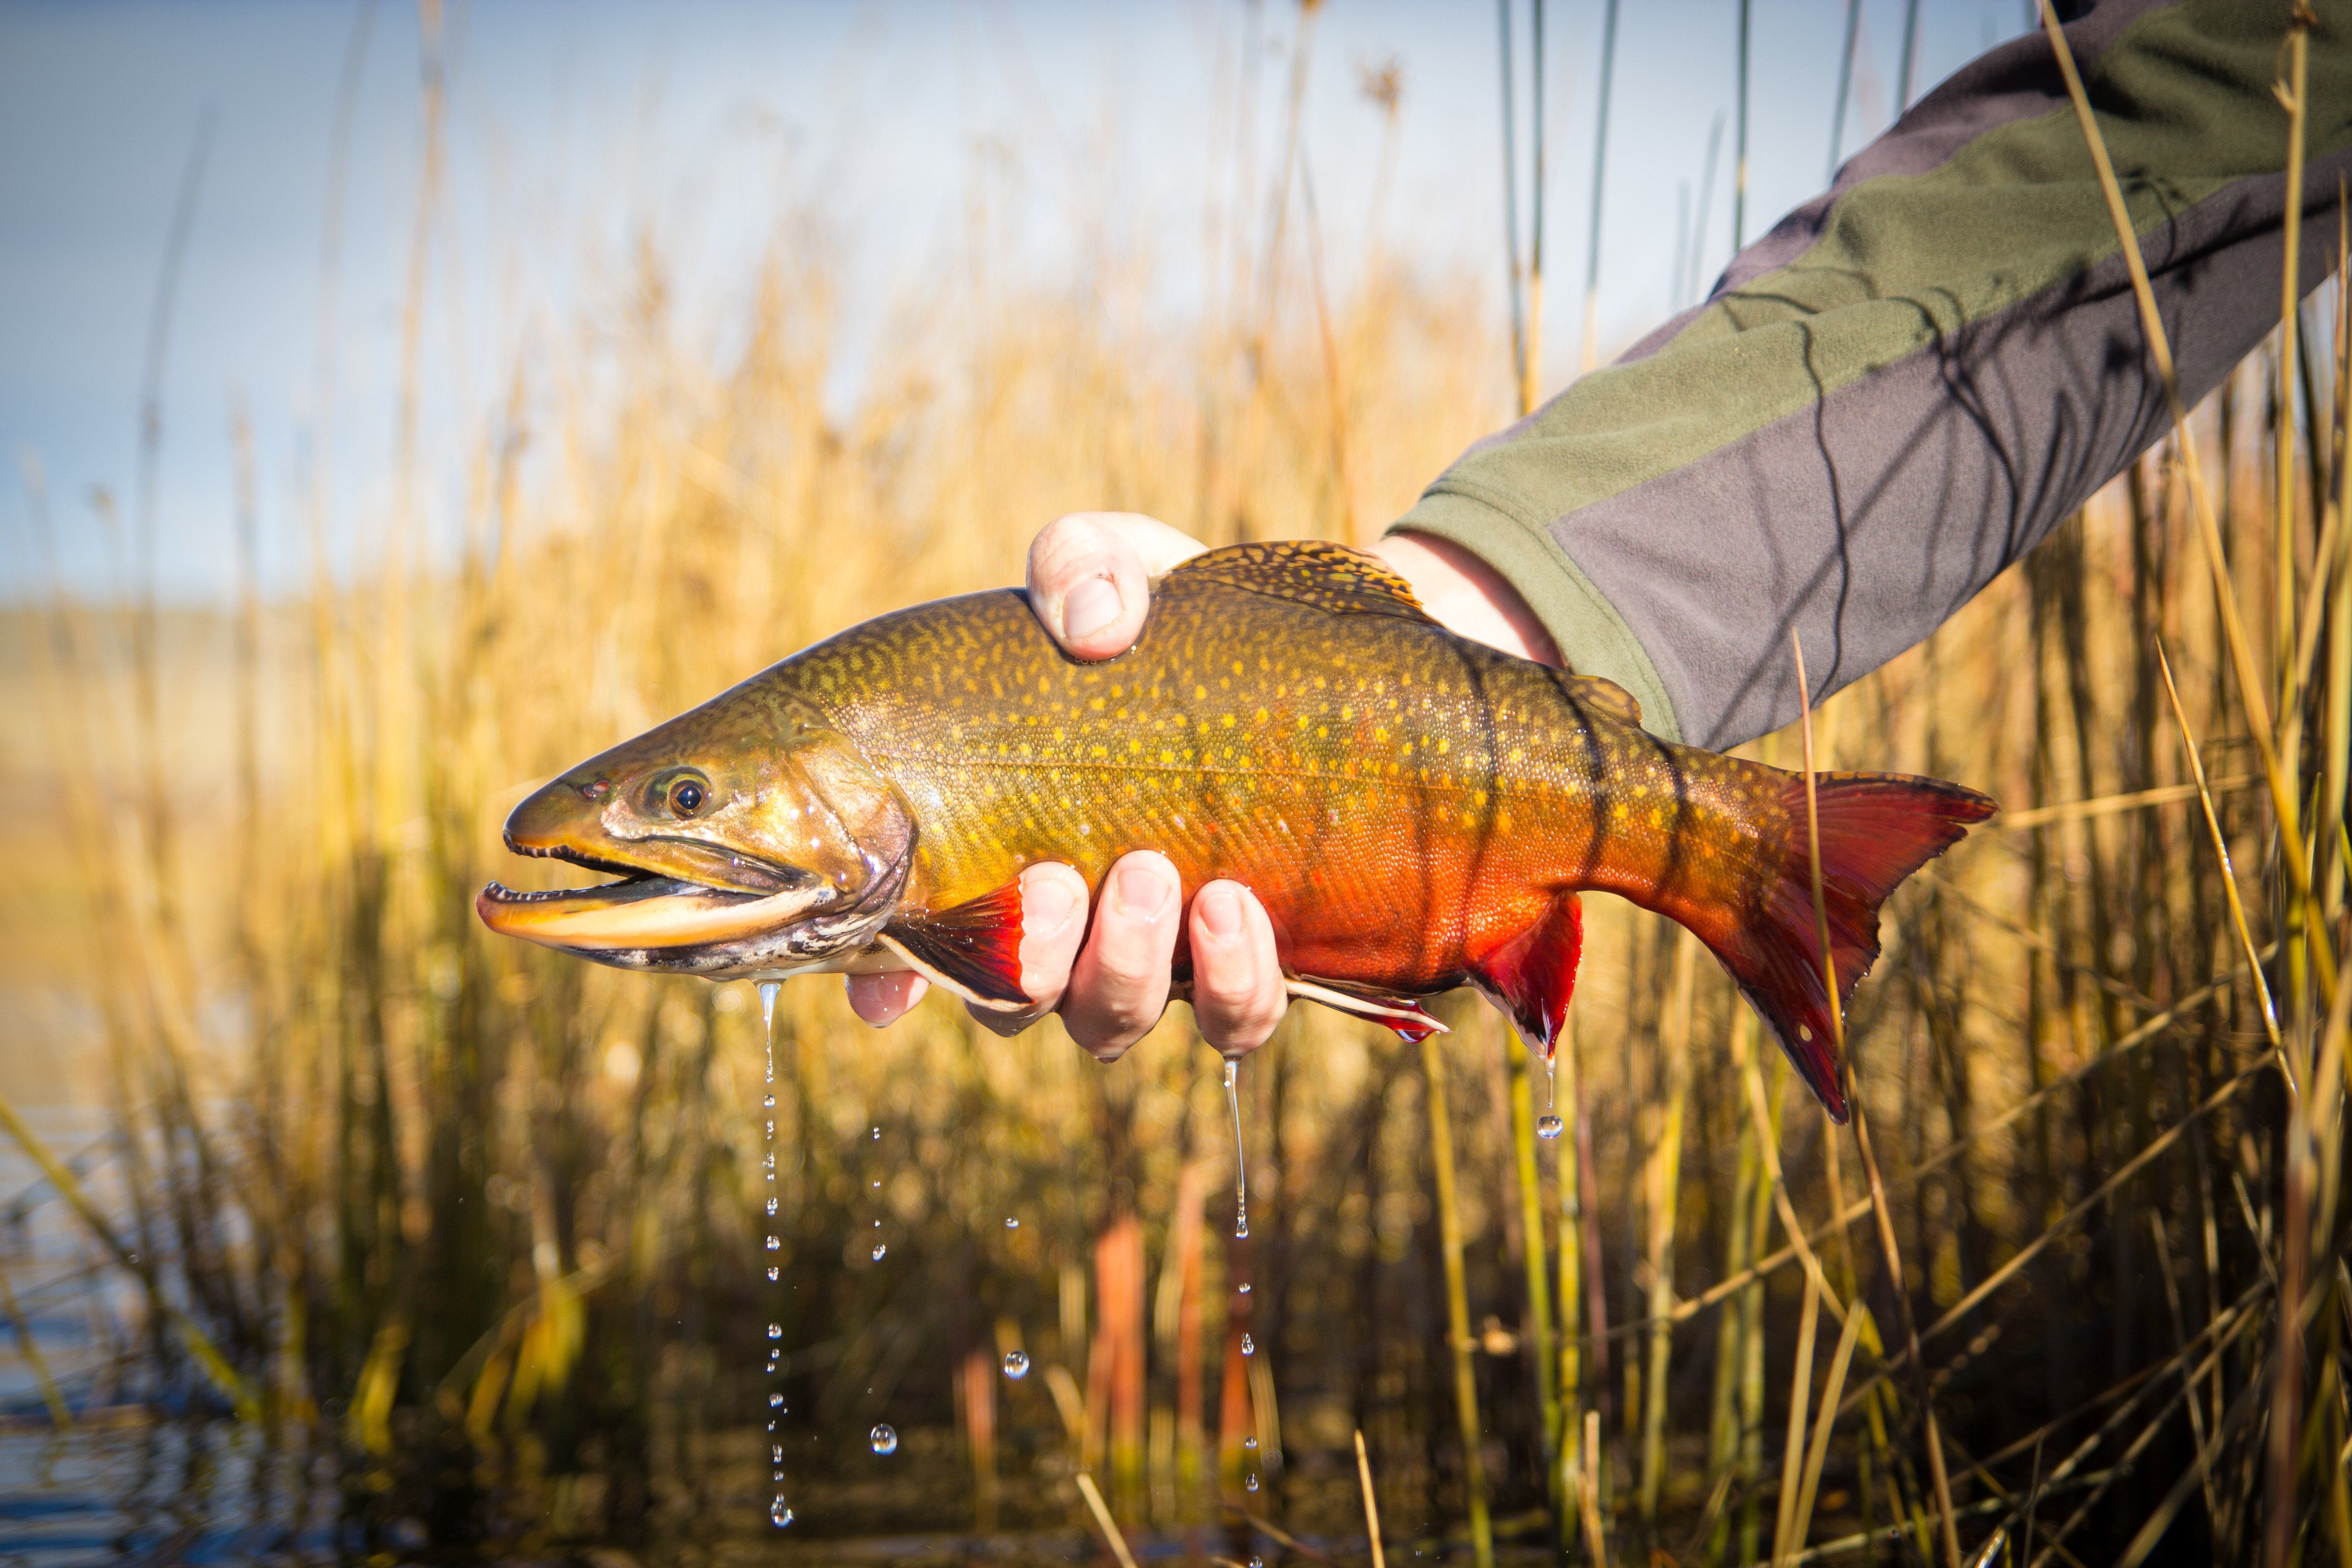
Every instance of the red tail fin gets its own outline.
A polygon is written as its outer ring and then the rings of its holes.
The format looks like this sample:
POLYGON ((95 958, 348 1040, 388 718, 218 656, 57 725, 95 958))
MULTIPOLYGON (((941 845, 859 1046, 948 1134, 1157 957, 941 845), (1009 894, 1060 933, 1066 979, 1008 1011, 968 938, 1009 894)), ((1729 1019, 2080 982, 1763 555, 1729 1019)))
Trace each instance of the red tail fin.
MULTIPOLYGON (((1904 879, 1999 808, 1989 797, 1962 786, 1927 778, 1885 773, 1815 774, 1823 897, 1842 1005, 1879 953, 1878 916, 1881 904, 1904 879)), ((1841 1124, 1848 1116, 1824 984, 1809 852, 1804 777, 1788 777, 1783 798, 1792 828, 1780 874, 1738 932, 1717 952, 1817 1096, 1841 1124)))

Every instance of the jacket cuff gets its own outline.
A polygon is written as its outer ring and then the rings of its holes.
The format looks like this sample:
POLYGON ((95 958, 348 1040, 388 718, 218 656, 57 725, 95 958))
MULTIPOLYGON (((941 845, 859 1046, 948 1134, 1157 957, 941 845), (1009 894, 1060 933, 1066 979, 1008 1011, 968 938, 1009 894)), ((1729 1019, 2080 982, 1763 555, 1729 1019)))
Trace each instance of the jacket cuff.
POLYGON ((1682 742, 1679 720, 1647 653, 1619 614, 1543 526, 1524 521, 1499 505, 1442 480, 1389 528, 1386 532, 1414 531, 1444 539, 1484 559, 1520 594, 1552 638, 1568 668, 1577 675, 1603 677, 1624 688, 1641 706, 1643 727, 1666 742, 1682 742))

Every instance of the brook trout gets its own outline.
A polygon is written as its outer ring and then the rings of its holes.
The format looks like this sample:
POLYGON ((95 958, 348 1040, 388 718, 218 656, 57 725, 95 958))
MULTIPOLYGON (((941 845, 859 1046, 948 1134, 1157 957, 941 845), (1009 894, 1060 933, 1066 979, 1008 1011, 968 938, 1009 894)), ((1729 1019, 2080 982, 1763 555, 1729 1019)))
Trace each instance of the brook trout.
MULTIPOLYGON (((520 803, 505 826, 509 847, 618 875, 597 888, 524 894, 491 883, 477 904, 490 929, 622 967, 730 978, 908 967, 982 1007, 1022 1010, 1020 870, 1043 859, 1070 863, 1096 888, 1125 851, 1164 851, 1190 893, 1219 877, 1248 885, 1269 913, 1289 991, 1419 1037, 1439 1026, 1422 1004, 1466 983, 1483 990, 1549 1058, 1569 1004, 1581 945, 1580 891, 1608 890, 1683 923, 1729 971, 1833 1117, 1847 1114, 1819 948, 1802 775, 1657 740, 1622 688, 1520 659, 1444 630, 1378 559, 1332 544, 1292 542, 1215 549, 1166 574, 1135 647, 1098 665, 1073 662, 1051 641, 1017 590, 974 594, 880 616, 796 654, 714 699, 570 770, 520 803)), ((1953 784, 1889 773, 1817 774, 1822 880, 1841 1004, 1878 953, 1877 910, 1895 885, 1996 809, 1988 797, 1953 784)), ((1174 973, 1181 994, 1191 961, 1180 938, 1174 973)))

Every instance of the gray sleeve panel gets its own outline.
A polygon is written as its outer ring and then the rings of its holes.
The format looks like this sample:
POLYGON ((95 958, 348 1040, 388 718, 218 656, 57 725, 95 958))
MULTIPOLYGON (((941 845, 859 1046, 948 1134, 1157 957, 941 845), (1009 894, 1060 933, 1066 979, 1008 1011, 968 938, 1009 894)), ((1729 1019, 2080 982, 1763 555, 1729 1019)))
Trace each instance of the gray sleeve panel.
MULTIPOLYGON (((2127 272, 2116 255, 2072 279, 1683 467, 1549 522, 1548 533, 1644 651, 1685 740, 1719 750, 1782 726, 1799 711, 1790 632, 1802 636, 1816 701, 1916 644, 2153 442, 2170 422, 2161 389, 2149 370, 2127 272)), ((2188 399, 2206 394, 2277 324, 2284 183, 2274 176, 2234 184, 2142 240, 2188 399)), ((2313 287, 2336 263, 2337 181, 2352 176, 2352 153, 2341 153, 2309 166, 2302 278, 2313 287)))

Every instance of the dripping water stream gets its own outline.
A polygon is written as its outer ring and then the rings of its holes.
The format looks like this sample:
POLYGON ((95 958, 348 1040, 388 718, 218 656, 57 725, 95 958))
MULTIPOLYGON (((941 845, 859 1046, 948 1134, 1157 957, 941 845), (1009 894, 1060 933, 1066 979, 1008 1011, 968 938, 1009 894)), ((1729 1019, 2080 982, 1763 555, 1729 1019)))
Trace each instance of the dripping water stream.
POLYGON ((1557 1052, 1559 1047, 1556 1042, 1551 1051, 1545 1056, 1544 1060, 1547 1075, 1547 1093, 1545 1113, 1537 1121, 1535 1130, 1538 1137, 1549 1141, 1557 1140, 1562 1134, 1564 1123, 1556 1111, 1557 1077, 1557 1052))
POLYGON ((1223 1088, 1234 1126, 1235 1181, 1236 1204, 1234 1235, 1237 1240, 1249 1237, 1247 1215, 1243 1127, 1237 1090, 1238 1058, 1227 1058, 1223 1064, 1223 1088))
MULTIPOLYGON (((776 1160, 776 1079, 773 1024, 775 1000, 782 983, 772 980, 759 981, 765 1054, 763 1095, 764 1135, 763 1158, 766 1269, 772 1311, 780 1305, 781 1247, 776 1160)), ((780 1313, 766 1324, 768 1356, 765 1369, 767 1420, 773 1491, 770 1512, 771 1522, 780 1530, 793 1523, 794 1516, 783 1491, 782 1447, 779 1438, 779 1420, 786 1413, 781 1382, 781 1341, 782 1331, 780 1313)))

